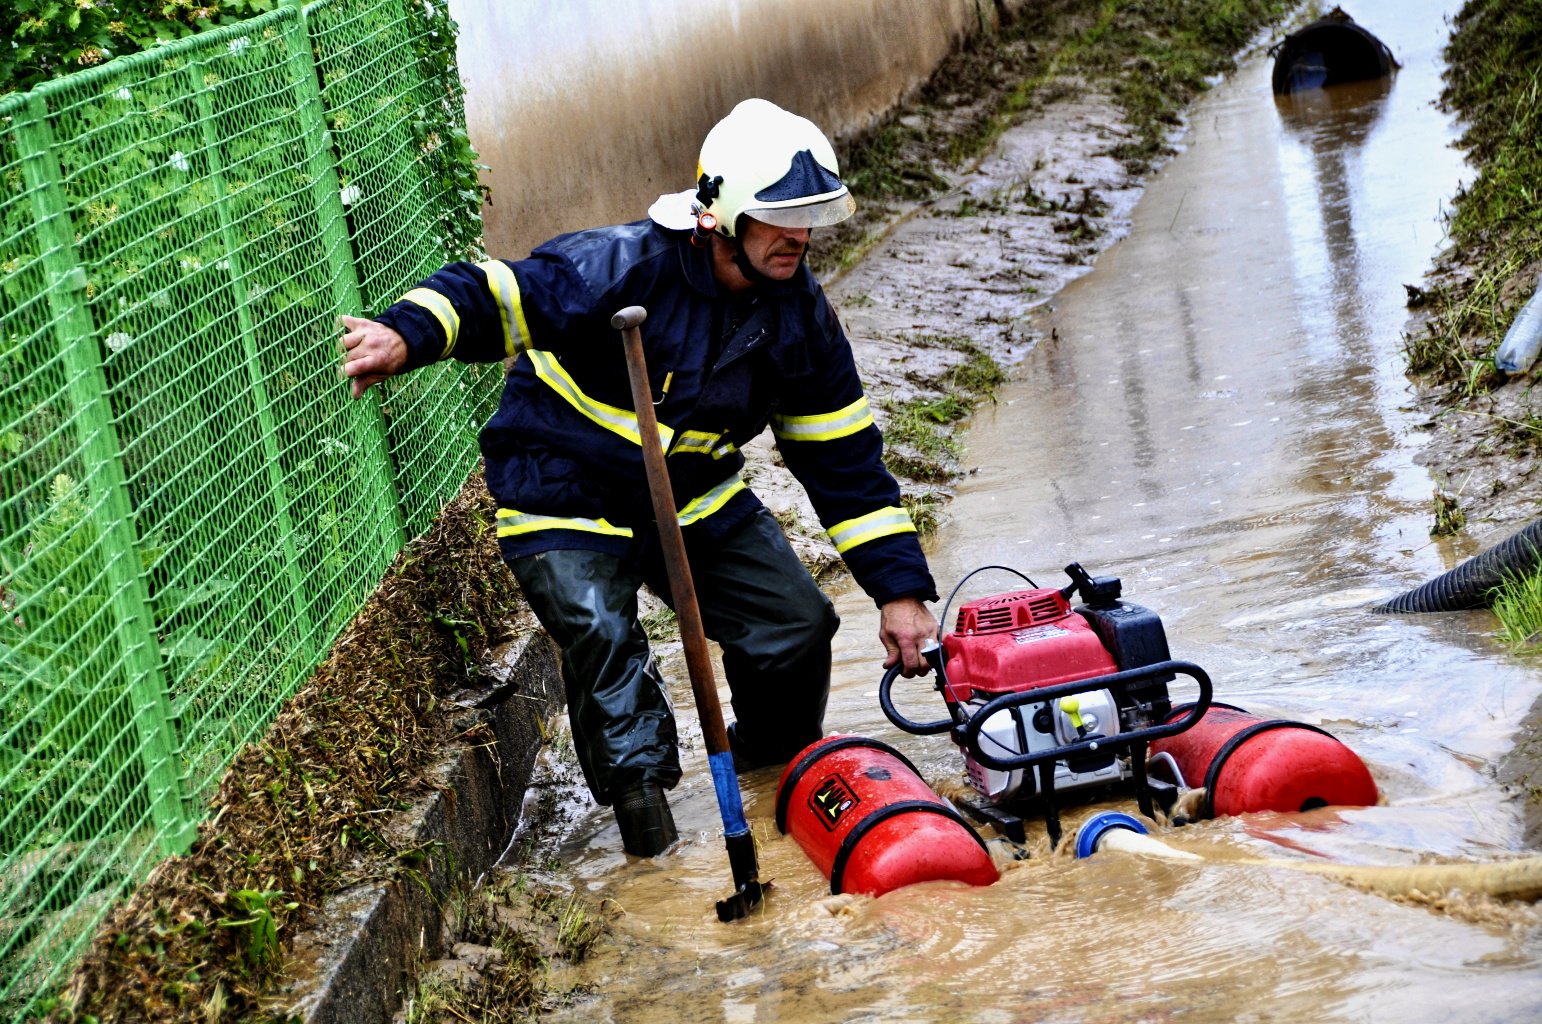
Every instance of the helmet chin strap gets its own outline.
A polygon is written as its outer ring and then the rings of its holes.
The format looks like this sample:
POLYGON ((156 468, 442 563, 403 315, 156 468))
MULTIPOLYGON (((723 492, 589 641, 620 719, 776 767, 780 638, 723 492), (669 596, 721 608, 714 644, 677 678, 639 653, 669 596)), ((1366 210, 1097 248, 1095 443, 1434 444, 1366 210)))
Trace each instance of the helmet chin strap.
POLYGON ((743 276, 753 285, 770 282, 772 279, 763 274, 752 265, 744 249, 741 236, 737 235, 731 240, 733 247, 733 261, 743 276))

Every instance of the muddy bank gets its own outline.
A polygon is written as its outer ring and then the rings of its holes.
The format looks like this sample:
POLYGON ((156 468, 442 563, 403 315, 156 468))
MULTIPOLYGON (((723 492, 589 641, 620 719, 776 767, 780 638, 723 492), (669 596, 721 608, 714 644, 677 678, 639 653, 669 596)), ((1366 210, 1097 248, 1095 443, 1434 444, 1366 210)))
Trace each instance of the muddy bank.
MULTIPOLYGON (((1450 537, 1461 555, 1489 545, 1542 515, 1542 400, 1535 392, 1538 368, 1512 378, 1495 371, 1493 357, 1510 324, 1542 279, 1542 215, 1533 192, 1542 166, 1536 140, 1542 125, 1542 102, 1527 76, 1513 75, 1509 69, 1535 66, 1542 53, 1542 3, 1469 0, 1452 22, 1442 103, 1462 119, 1462 145, 1476 176, 1455 199, 1449 218, 1451 244, 1426 280, 1408 290, 1415 313, 1408 331, 1407 354, 1419 412, 1430 439, 1419 460, 1434 476, 1431 532, 1450 537)), ((1525 807, 1528 842, 1542 844, 1542 707, 1538 705, 1521 725, 1516 745, 1500 767, 1500 776, 1525 807)), ((1523 596, 1500 616, 1513 640, 1525 640, 1536 610, 1534 597, 1523 596)))
POLYGON ((1536 472, 1542 449, 1542 403, 1532 393, 1538 369, 1512 378, 1494 370, 1493 356, 1512 320, 1542 279, 1542 215, 1533 192, 1542 164, 1535 138, 1542 125, 1542 99, 1522 76, 1509 75, 1508 68, 1533 67, 1542 55, 1542 3, 1469 0, 1452 22, 1442 103, 1464 125, 1460 145, 1475 173, 1472 182, 1454 198, 1448 219, 1451 242, 1426 280, 1409 288, 1409 305, 1415 312, 1406 341, 1409 368, 1431 438, 1421 462, 1429 467, 1442 493, 1435 501, 1435 528, 1442 533, 1465 533, 1484 545, 1536 517, 1542 502, 1542 475, 1536 472))
MULTIPOLYGON (((913 102, 897 109, 873 129, 839 142, 846 174, 859 200, 859 215, 816 239, 809 255, 848 333, 906 505, 923 534, 935 528, 952 496, 962 450, 961 420, 994 397, 1008 367, 1053 333, 1043 323, 1052 296, 1125 233, 1145 176, 1174 152, 1171 143, 1187 104, 1234 62, 1234 55, 1261 27, 1281 17, 1290 5, 1256 0, 1209 4, 1056 0, 1026 8, 1018 18, 946 59, 913 102)), ((838 575, 841 567, 802 490, 782 466, 768 433, 746 446, 746 479, 784 524, 803 558, 819 575, 838 575)))
POLYGON ((1419 458, 1433 477, 1430 530, 1433 536, 1453 537, 1455 551, 1466 555, 1489 546, 1542 515, 1542 396, 1535 394, 1536 371, 1509 378, 1493 369, 1493 357, 1508 325, 1542 280, 1542 259, 1515 268, 1490 248, 1475 253, 1459 249, 1446 253, 1414 297, 1416 309, 1408 327, 1416 410, 1423 415, 1418 428, 1429 433, 1429 442, 1419 458), (1427 351, 1442 349, 1442 365, 1429 366, 1427 351))
POLYGON ((562 843, 583 818, 597 809, 584 784, 565 713, 547 720, 546 739, 524 800, 520 821, 504 857, 477 885, 460 888, 447 903, 443 959, 424 961, 395 1018, 395 1024, 419 1024, 471 1020, 492 1024, 529 1020, 542 1011, 563 1007, 588 993, 577 967, 627 910, 614 900, 595 897, 579 887, 560 856, 562 843))

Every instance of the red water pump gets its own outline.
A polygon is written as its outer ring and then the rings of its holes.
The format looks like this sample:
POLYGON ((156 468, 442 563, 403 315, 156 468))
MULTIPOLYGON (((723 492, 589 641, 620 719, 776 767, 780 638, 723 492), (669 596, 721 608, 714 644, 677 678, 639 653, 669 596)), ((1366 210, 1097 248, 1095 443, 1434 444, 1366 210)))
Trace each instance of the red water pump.
MULTIPOLYGON (((1042 808, 1052 843, 1061 839, 1056 792, 1132 783, 1141 811, 1151 818, 1158 799, 1168 810, 1186 784, 1206 788, 1199 816, 1376 803, 1377 789, 1363 762, 1337 739, 1310 724, 1256 718, 1228 705, 1213 704, 1211 682, 1201 667, 1171 659, 1161 619, 1148 609, 1122 600, 1118 578, 1093 577, 1075 563, 1065 569, 1072 582, 1062 589, 1040 588, 1020 572, 993 565, 1022 577, 1030 588, 963 604, 952 632, 923 650, 950 716, 933 722, 913 722, 896 709, 891 692, 899 667, 887 671, 879 687, 880 706, 894 726, 917 735, 947 733, 962 750, 975 799, 953 803, 1020 843, 1026 838, 1020 812, 1035 804, 1042 808), (1167 686, 1181 673, 1198 684, 1198 700, 1172 707, 1167 686), (1171 783, 1147 777, 1148 755, 1174 777, 1171 783)), ((792 835, 831 881, 832 891, 882 893, 922 880, 951 880, 981 885, 996 878, 977 837, 927 785, 901 753, 868 738, 829 737, 805 749, 785 772, 778 792, 777 827, 792 835)))
MULTIPOLYGON (((1145 771, 1148 744, 1185 731, 1200 722, 1212 701, 1211 681, 1198 665, 1171 659, 1161 621, 1154 611, 1120 600, 1121 584, 1115 577, 1092 577, 1075 562, 1065 570, 1071 581, 1064 589, 1041 588, 1015 570, 1032 588, 973 601, 961 606, 953 632, 923 652, 934 671, 934 684, 948 706, 949 718, 931 722, 913 722, 896 710, 891 693, 898 666, 886 673, 879 688, 880 704, 891 723, 912 734, 949 733, 964 752, 969 781, 982 799, 969 809, 1016 839, 1022 835, 1022 820, 1000 808, 1036 797, 1042 805, 1052 841, 1059 842, 1060 828, 1055 799, 1056 791, 1100 787, 1132 779, 1143 814, 1153 815, 1152 784, 1145 771), (1167 686, 1179 673, 1193 678, 1200 688, 1197 702, 1173 716, 1167 686), (1073 609, 1070 598, 1078 593, 1084 603, 1073 609)), ((1176 795, 1176 788, 1157 783, 1155 788, 1176 795)))

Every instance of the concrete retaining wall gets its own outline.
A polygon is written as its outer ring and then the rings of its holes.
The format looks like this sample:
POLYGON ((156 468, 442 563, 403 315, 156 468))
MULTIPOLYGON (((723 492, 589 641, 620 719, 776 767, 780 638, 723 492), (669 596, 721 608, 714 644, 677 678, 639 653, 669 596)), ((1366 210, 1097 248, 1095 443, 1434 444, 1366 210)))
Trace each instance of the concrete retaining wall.
POLYGON ((495 256, 521 258, 534 245, 560 232, 641 218, 656 195, 692 186, 699 144, 710 127, 744 97, 761 96, 816 121, 833 137, 864 128, 930 75, 941 59, 967 37, 1033 0, 566 0, 531 4, 506 0, 448 0, 459 29, 459 61, 468 90, 467 119, 472 142, 479 148, 494 198, 485 212, 487 249, 495 256))
POLYGON ((296 936, 289 976, 297 979, 275 1003, 285 1019, 311 1024, 386 1024, 401 1003, 417 956, 431 960, 446 955, 444 906, 457 887, 473 882, 497 863, 516 827, 537 754, 543 742, 545 718, 563 706, 557 647, 545 634, 535 634, 499 651, 499 663, 488 669, 496 682, 483 690, 453 695, 464 710, 455 712, 455 730, 462 735, 484 721, 491 725, 496 743, 455 742, 427 777, 433 791, 393 818, 383 831, 396 850, 420 850, 422 855, 403 858, 395 880, 362 884, 329 900, 315 926, 296 936))

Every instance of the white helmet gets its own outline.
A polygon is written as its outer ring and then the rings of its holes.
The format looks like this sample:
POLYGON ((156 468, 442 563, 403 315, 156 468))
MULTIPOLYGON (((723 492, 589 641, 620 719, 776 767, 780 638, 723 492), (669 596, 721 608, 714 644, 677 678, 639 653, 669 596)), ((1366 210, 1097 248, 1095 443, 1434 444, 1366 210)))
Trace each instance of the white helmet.
POLYGON ((733 238, 740 215, 783 227, 820 227, 840 222, 855 212, 855 202, 838 176, 838 163, 833 147, 815 124, 760 98, 744 100, 712 128, 702 145, 698 166, 698 188, 660 197, 649 210, 650 218, 663 226, 678 230, 713 226, 724 236, 733 238))

